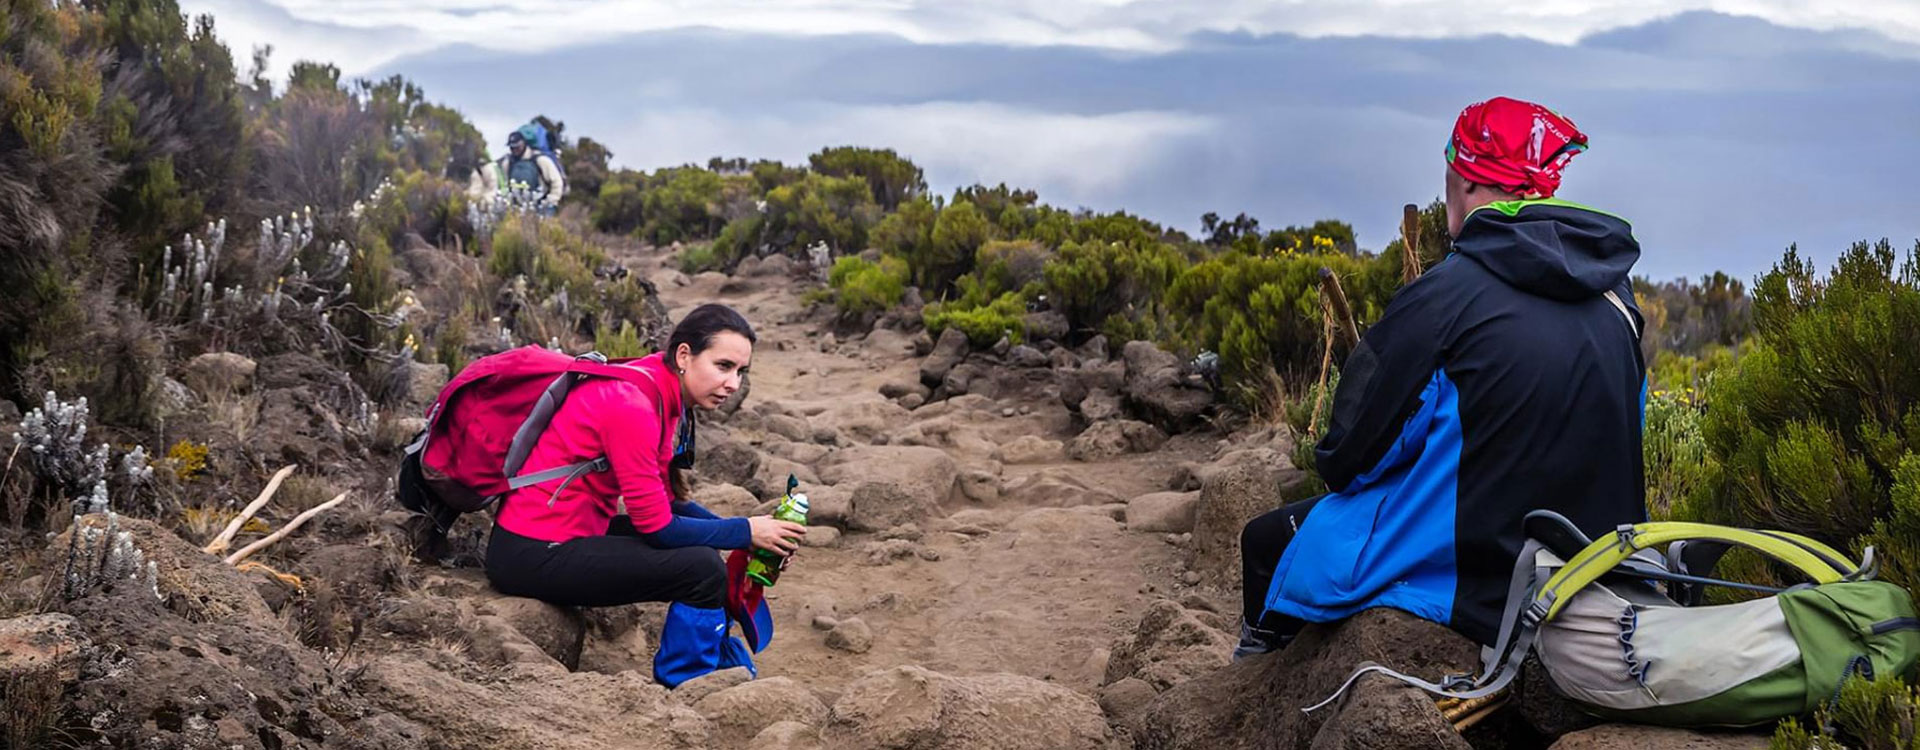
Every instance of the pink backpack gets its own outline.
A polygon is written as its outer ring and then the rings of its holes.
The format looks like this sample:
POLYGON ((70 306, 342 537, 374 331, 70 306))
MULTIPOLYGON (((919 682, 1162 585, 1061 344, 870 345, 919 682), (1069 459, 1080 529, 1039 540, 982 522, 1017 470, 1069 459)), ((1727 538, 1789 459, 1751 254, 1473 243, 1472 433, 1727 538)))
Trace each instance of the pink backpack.
POLYGON ((574 385, 589 377, 615 378, 633 383, 649 392, 658 391, 652 373, 632 359, 610 361, 598 353, 574 356, 532 345, 485 357, 470 364, 445 386, 427 413, 427 428, 406 448, 398 483, 398 501, 410 510, 430 516, 443 534, 459 514, 481 510, 512 490, 558 478, 564 478, 555 495, 584 473, 609 469, 605 456, 526 474, 519 473, 534 446, 574 385))

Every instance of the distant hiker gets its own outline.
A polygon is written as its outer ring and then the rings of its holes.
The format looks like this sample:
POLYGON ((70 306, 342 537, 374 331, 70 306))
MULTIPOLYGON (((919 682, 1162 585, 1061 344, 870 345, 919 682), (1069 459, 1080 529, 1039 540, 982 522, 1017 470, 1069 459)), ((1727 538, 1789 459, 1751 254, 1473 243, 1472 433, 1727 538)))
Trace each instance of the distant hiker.
POLYGON ((491 196, 522 190, 534 198, 536 208, 546 213, 553 213, 566 192, 565 175, 548 141, 548 135, 543 127, 530 123, 510 133, 507 139, 509 152, 480 170, 482 195, 491 196))
POLYGON ((498 591, 568 606, 612 606, 637 602, 671 601, 655 662, 655 678, 670 687, 720 668, 753 665, 747 647, 729 635, 729 619, 740 623, 757 651, 772 634, 759 599, 741 603, 745 555, 739 555, 741 571, 731 571, 714 550, 762 549, 790 555, 806 528, 766 516, 721 518, 687 498, 682 472, 693 466, 695 423, 690 408, 714 409, 735 392, 750 365, 755 335, 746 321, 730 307, 709 303, 693 310, 673 329, 667 351, 632 362, 648 376, 636 381, 608 378, 583 379, 573 385, 523 464, 530 473, 605 455, 609 471, 588 472, 568 481, 559 476, 508 493, 501 504, 486 555, 486 574, 498 591))
POLYGON ((1445 204, 1454 253, 1400 291, 1343 365, 1328 430, 1315 448, 1315 465, 1331 493, 1255 517, 1243 529, 1244 617, 1236 658, 1282 648, 1306 622, 1333 621, 1372 607, 1393 607, 1448 626, 1485 645, 1495 641, 1512 567, 1523 541, 1522 517, 1534 509, 1557 510, 1593 538, 1610 533, 1617 525, 1645 521, 1641 434, 1645 367, 1638 342, 1641 321, 1628 274, 1641 252, 1625 219, 1555 198, 1564 165, 1587 146, 1587 137, 1566 118, 1533 103, 1497 98, 1464 109, 1446 146, 1445 204))

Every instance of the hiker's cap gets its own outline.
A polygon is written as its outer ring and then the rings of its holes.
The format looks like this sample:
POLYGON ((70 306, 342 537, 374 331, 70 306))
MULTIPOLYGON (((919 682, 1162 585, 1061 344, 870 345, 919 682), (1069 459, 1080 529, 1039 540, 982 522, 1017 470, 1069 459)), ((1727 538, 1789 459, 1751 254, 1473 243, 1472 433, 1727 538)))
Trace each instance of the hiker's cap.
POLYGON ((1468 181, 1493 186, 1525 198, 1552 197, 1560 186, 1562 169, 1574 155, 1587 149, 1588 139, 1572 121, 1541 105, 1504 97, 1497 97, 1467 106, 1457 120, 1445 152, 1450 168, 1468 181))
POLYGON ((525 143, 527 139, 517 130, 507 135, 507 144, 511 146, 518 143, 525 143))

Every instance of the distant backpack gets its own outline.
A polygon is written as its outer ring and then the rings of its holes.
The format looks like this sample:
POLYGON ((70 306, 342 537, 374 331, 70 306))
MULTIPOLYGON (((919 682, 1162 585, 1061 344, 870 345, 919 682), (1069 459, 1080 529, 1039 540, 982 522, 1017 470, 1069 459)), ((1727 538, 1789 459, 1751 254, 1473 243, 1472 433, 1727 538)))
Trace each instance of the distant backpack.
POLYGON ((528 144, 530 148, 551 158, 562 178, 566 178, 566 172, 558 151, 552 142, 552 134, 542 125, 536 121, 522 126, 519 131, 528 144))
POLYGON ((1837 696, 1840 686, 1852 677, 1910 677, 1920 661, 1920 623, 1908 592, 1902 586, 1874 580, 1873 550, 1868 547, 1859 566, 1829 546, 1797 534, 1678 522, 1656 522, 1621 526, 1613 535, 1590 541, 1563 516, 1538 510, 1526 518, 1528 541, 1518 557, 1498 641, 1484 653, 1480 674, 1451 676, 1432 683, 1375 665, 1362 665, 1333 696, 1307 711, 1329 704, 1364 674, 1379 673, 1437 694, 1463 699, 1495 694, 1510 683, 1531 651, 1557 691, 1591 713, 1614 720, 1682 727, 1751 726, 1808 713, 1837 696), (1707 576, 1712 564, 1727 548, 1749 549, 1811 580, 1782 590, 1707 576), (1771 594, 1735 604, 1695 607, 1704 586, 1723 586, 1771 594))
POLYGON ((573 387, 587 378, 610 378, 636 383, 652 383, 654 376, 647 370, 627 364, 636 360, 609 361, 597 352, 577 357, 537 346, 528 346, 483 358, 470 364, 445 386, 427 414, 427 426, 405 450, 397 483, 397 500, 404 508, 430 519, 443 536, 460 514, 481 510, 513 490, 555 479, 565 479, 554 491, 555 498, 570 483, 587 473, 609 469, 605 455, 521 475, 526 459, 573 387))

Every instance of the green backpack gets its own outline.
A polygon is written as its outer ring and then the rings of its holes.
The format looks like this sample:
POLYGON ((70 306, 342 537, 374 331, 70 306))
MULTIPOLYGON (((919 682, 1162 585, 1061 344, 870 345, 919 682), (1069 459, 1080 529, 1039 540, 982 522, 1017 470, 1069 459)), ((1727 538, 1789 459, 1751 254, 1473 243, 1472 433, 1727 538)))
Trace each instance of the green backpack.
POLYGON ((1801 535, 1681 522, 1656 522, 1622 526, 1612 535, 1591 542, 1559 514, 1538 510, 1527 517, 1528 540, 1517 560, 1497 644, 1484 651, 1481 672, 1429 682, 1368 663, 1355 672, 1336 694, 1307 711, 1332 703, 1363 674, 1380 673, 1440 695, 1465 699, 1495 694, 1511 682, 1529 652, 1536 654, 1556 690, 1588 711, 1613 720, 1683 727, 1750 726, 1808 713, 1834 697, 1851 676, 1911 678, 1920 659, 1920 621, 1908 592, 1898 585, 1874 580, 1873 548, 1866 549, 1860 566, 1829 546, 1801 535), (1749 549, 1805 576, 1811 582, 1779 589, 1700 576, 1680 563, 1708 550, 1712 559, 1733 546, 1749 549), (1762 591, 1772 595, 1734 604, 1690 607, 1704 585, 1762 591))

